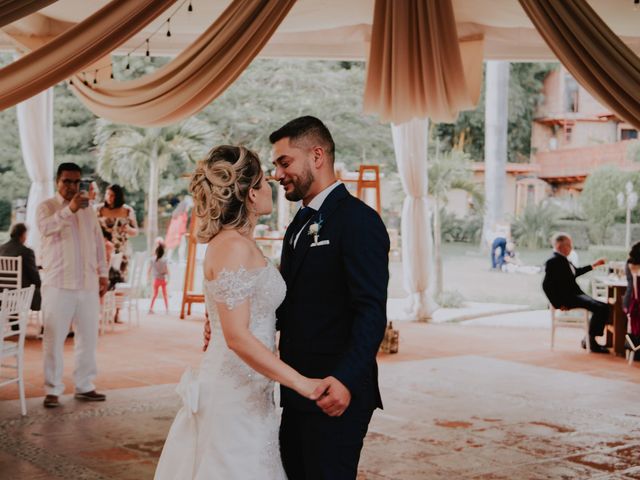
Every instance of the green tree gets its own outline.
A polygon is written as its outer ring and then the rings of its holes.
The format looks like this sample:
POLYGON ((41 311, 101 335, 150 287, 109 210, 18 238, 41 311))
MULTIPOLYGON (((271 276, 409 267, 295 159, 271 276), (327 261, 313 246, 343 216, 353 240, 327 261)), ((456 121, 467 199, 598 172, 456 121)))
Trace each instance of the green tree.
POLYGON ((441 157, 437 157, 428 165, 428 186, 429 194, 433 199, 433 227, 435 268, 436 272, 435 293, 436 298, 442 294, 443 288, 442 257, 441 245, 442 241, 441 219, 442 209, 447 204, 447 193, 453 189, 461 189, 471 194, 475 208, 481 209, 484 201, 481 187, 473 181, 473 175, 469 156, 460 151, 454 150, 446 153, 441 157))
POLYGON ((604 244, 608 229, 616 222, 616 216, 621 213, 617 203, 617 193, 624 190, 625 183, 630 179, 630 173, 621 171, 618 167, 611 166, 602 166, 589 175, 579 199, 584 215, 589 221, 589 233, 591 240, 599 244, 604 244))
POLYGON ((176 174, 176 165, 180 173, 192 170, 195 160, 202 157, 211 144, 211 131, 209 125, 194 118, 175 125, 158 128, 143 128, 116 124, 103 120, 98 120, 95 137, 98 159, 98 171, 101 177, 111 182, 117 182, 132 190, 145 190, 147 194, 147 248, 150 252, 158 233, 158 216, 159 182, 161 175, 167 171, 169 166, 173 167, 172 175, 176 174))
MULTIPOLYGON (((527 162, 531 153, 531 135, 532 121, 537 105, 543 100, 542 90, 544 78, 557 65, 549 63, 516 63, 512 62, 510 67, 509 94, 508 162, 527 162)), ((450 148, 461 147, 469 154, 474 161, 484 161, 484 138, 485 96, 483 87, 478 105, 475 110, 461 112, 455 122, 447 124, 443 123, 437 125, 437 134, 442 144, 450 148)))
POLYGON ((518 244, 528 248, 538 248, 547 245, 554 231, 557 227, 559 216, 557 208, 545 202, 535 205, 529 205, 516 217, 512 223, 512 233, 515 240, 518 244))
POLYGON ((215 133, 215 143, 242 144, 256 151, 264 162, 269 158, 271 146, 268 140, 269 134, 291 119, 303 115, 313 115, 324 121, 332 133, 336 144, 336 161, 344 163, 348 169, 356 169, 360 163, 381 164, 387 173, 397 171, 389 124, 383 124, 374 116, 363 114, 362 98, 365 74, 364 62, 338 62, 298 60, 273 60, 259 59, 254 61, 227 91, 205 108, 200 117, 210 122, 215 133))

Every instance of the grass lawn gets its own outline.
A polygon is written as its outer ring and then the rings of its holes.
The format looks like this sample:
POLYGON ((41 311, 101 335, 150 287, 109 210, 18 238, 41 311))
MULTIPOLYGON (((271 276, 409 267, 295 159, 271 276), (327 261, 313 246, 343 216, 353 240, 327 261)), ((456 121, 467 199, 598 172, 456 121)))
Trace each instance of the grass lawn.
MULTIPOLYGON (((446 291, 457 291, 468 301, 523 304, 536 308, 547 308, 547 302, 541 287, 543 273, 536 274, 506 273, 491 271, 489 254, 480 251, 478 246, 469 244, 449 243, 444 245, 443 271, 444 275, 444 287, 446 291)), ((517 254, 523 264, 542 266, 552 252, 550 248, 548 249, 528 250, 522 249, 517 250, 517 254)), ((581 266, 593 261, 588 251, 577 251, 581 266)), ((586 274, 578 280, 585 292, 590 293, 590 274, 586 274)))
MULTIPOLYGON (((508 303, 528 305, 535 309, 547 307, 547 302, 541 288, 543 273, 535 274, 506 273, 491 271, 488 253, 481 252, 478 246, 464 243, 447 243, 443 245, 444 263, 443 267, 445 291, 457 291, 467 301, 494 303, 508 303)), ((523 264, 543 266, 544 262, 551 254, 551 248, 534 250, 518 249, 517 254, 523 264)), ((402 297, 406 295, 402 286, 402 265, 395 262, 391 264, 392 280, 390 291, 390 297, 402 297)), ((130 240, 133 251, 144 251, 146 247, 146 235, 142 233, 130 240)), ((594 260, 590 251, 578 251, 581 266, 594 260)), ((590 293, 590 273, 580 278, 579 282, 586 293, 590 293)), ((7 241, 9 236, 7 232, 0 232, 0 243, 7 241)))

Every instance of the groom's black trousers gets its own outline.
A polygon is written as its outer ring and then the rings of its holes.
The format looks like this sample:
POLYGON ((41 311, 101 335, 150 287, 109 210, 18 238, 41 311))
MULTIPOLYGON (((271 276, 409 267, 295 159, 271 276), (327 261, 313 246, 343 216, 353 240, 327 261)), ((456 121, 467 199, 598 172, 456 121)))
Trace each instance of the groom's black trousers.
POLYGON ((280 444, 282 461, 289 480, 356 480, 358 463, 363 443, 373 411, 369 409, 349 408, 339 417, 330 417, 321 412, 306 412, 288 408, 283 409, 280 431, 280 444))

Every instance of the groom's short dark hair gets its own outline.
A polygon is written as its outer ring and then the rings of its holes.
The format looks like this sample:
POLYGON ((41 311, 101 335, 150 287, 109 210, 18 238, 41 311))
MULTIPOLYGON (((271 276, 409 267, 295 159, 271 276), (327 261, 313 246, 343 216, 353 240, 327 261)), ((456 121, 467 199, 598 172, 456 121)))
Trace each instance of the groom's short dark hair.
POLYGON ((321 120, 312 116, 302 116, 290 121, 270 135, 269 139, 272 144, 284 138, 290 138, 292 144, 304 139, 308 139, 312 141, 316 144, 322 146, 332 162, 334 161, 335 144, 332 137, 331 133, 321 120))

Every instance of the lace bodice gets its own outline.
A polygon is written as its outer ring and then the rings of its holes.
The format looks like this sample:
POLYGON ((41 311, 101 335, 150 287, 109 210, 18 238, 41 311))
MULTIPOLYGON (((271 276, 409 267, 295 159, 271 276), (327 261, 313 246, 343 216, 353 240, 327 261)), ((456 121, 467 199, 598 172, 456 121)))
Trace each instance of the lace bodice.
POLYGON ((204 282, 206 303, 212 327, 212 341, 219 339, 223 341, 218 312, 218 303, 223 303, 230 311, 248 299, 250 303, 250 330, 256 337, 270 349, 274 349, 275 333, 275 310, 284 299, 286 292, 286 285, 276 268, 269 262, 266 266, 253 269, 246 269, 242 267, 235 271, 222 270, 216 279, 204 282))

